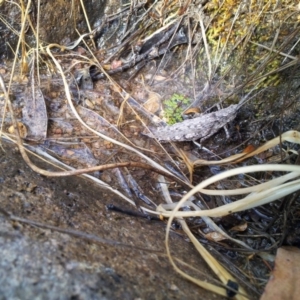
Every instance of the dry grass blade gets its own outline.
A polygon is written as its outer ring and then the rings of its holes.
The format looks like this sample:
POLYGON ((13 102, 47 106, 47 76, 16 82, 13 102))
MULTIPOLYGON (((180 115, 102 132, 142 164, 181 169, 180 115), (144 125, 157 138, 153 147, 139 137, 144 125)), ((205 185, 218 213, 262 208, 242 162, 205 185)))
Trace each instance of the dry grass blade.
POLYGON ((126 144, 117 141, 107 136, 100 133, 93 129, 84 122, 79 115, 76 110, 73 103, 72 102, 69 87, 60 64, 58 62, 55 58, 51 52, 51 45, 50 45, 46 48, 47 54, 51 57, 57 68, 60 72, 64 85, 67 99, 72 111, 81 124, 89 130, 100 137, 117 145, 124 147, 124 148, 133 152, 137 154, 144 159, 151 165, 157 169, 161 170, 172 175, 169 171, 139 151, 132 147, 126 144))
MULTIPOLYGON (((225 287, 229 282, 236 282, 235 278, 224 268, 220 264, 201 244, 192 233, 186 223, 181 217, 176 220, 181 224, 182 228, 192 242, 199 253, 212 270, 218 277, 225 287)), ((220 287, 195 278, 187 274, 179 269, 176 264, 170 252, 168 230, 167 232, 165 243, 166 243, 167 254, 171 263, 176 271, 185 278, 193 282, 199 286, 217 294, 224 296, 227 296, 227 292, 224 288, 220 288, 220 287)), ((166 201, 168 204, 166 205, 172 205, 176 203, 173 203, 166 187, 166 184, 163 178, 160 176, 161 187, 166 201)), ((203 219, 207 224, 210 228, 214 228, 218 232, 231 239, 228 235, 219 228, 214 223, 211 219, 204 216, 203 219)), ((248 297, 245 298, 246 292, 240 287, 237 292, 239 292, 235 299, 247 299, 248 297)), ((160 210, 166 211, 161 205, 160 210)), ((248 248, 247 245, 242 245, 248 248)))
MULTIPOLYGON (((163 193, 166 204, 162 204, 157 207, 157 213, 161 214, 160 213, 160 210, 167 211, 173 210, 176 207, 177 203, 174 203, 171 198, 168 191, 167 184, 163 176, 159 176, 158 179, 160 183, 162 192, 163 193)), ((225 238, 241 246, 246 249, 251 250, 253 249, 250 247, 242 241, 235 239, 231 237, 223 230, 218 226, 216 224, 210 217, 206 216, 202 216, 203 221, 205 222, 207 226, 225 238)), ((189 200, 184 204, 190 206, 196 211, 200 211, 202 209, 198 206, 196 205, 191 201, 189 200)), ((146 209, 145 211, 149 212, 150 213, 154 213, 153 211, 146 209)))
MULTIPOLYGON (((209 210, 205 210, 194 212, 181 212, 179 210, 189 198, 198 192, 202 192, 205 188, 211 184, 232 176, 254 172, 280 171, 283 172, 293 172, 286 176, 282 177, 284 181, 294 178, 300 175, 300 166, 282 165, 259 165, 236 168, 222 173, 205 180, 196 186, 183 197, 170 212, 165 212, 163 204, 156 209, 165 217, 169 217, 172 219, 175 217, 182 217, 203 216, 218 217, 227 215, 236 212, 262 205, 278 199, 296 191, 300 188, 298 179, 287 183, 283 183, 278 185, 278 181, 274 182, 275 186, 270 187, 266 190, 261 191, 261 185, 258 185, 257 191, 238 201, 209 210)), ((245 188, 245 192, 243 189, 228 191, 228 194, 244 194, 251 189, 245 188)), ((254 192, 254 188, 252 188, 250 192, 254 192)))
POLYGON ((194 167, 208 165, 221 165, 231 163, 238 163, 250 157, 252 157, 286 141, 287 142, 293 143, 300 144, 300 132, 292 130, 286 132, 275 138, 265 143, 265 144, 254 150, 249 152, 247 151, 240 153, 234 155, 218 161, 210 161, 199 159, 194 161, 193 165, 194 167))
MULTIPOLYGON (((163 168, 155 162, 150 159, 146 156, 133 148, 125 144, 121 143, 102 134, 92 129, 83 122, 79 116, 72 103, 70 94, 66 80, 64 76, 62 75, 68 92, 67 94, 72 107, 75 113, 84 125, 89 129, 98 135, 111 141, 123 146, 125 149, 126 147, 130 150, 139 154, 151 163, 151 161, 153 165, 152 167, 146 164, 136 164, 131 162, 107 165, 106 167, 101 166, 97 166, 92 168, 87 168, 78 170, 57 172, 53 172, 41 169, 32 163, 26 152, 21 139, 19 130, 19 126, 18 126, 14 116, 14 112, 2 77, 0 75, 0 85, 3 91, 5 96, 5 100, 8 106, 10 113, 11 114, 15 132, 17 133, 15 137, 16 137, 17 144, 21 154, 24 160, 34 171, 46 176, 50 176, 54 177, 78 175, 81 174, 95 171, 107 168, 124 167, 129 167, 135 165, 135 167, 140 166, 154 170, 161 172, 166 176, 170 176, 174 179, 182 183, 182 180, 178 178, 171 173, 167 170, 163 168), (157 168, 153 166, 159 166, 157 168)), ((60 67, 57 61, 53 58, 55 63, 60 67)), ((62 68, 60 73, 63 74, 62 68)), ((132 204, 135 202, 128 201, 132 204)))
MULTIPOLYGON (((300 179, 290 182, 282 184, 280 183, 300 176, 300 167, 287 165, 265 165, 263 166, 254 166, 238 168, 223 173, 215 176, 202 182, 183 197, 178 203, 157 206, 157 211, 163 216, 169 218, 167 227, 166 238, 166 248, 171 262, 176 271, 186 278, 203 287, 203 283, 181 271, 174 262, 170 253, 169 238, 169 234, 172 222, 174 218, 177 218, 185 232, 201 255, 219 277, 225 285, 229 280, 234 281, 234 279, 211 255, 199 242, 191 232, 188 226, 182 218, 187 217, 208 217, 219 217, 265 204, 283 197, 300 189, 300 179), (182 206, 187 205, 188 199, 197 192, 205 192, 204 188, 212 183, 240 173, 244 173, 262 171, 290 171, 291 173, 284 176, 279 180, 275 180, 272 182, 273 186, 263 191, 261 184, 255 193, 254 192, 243 199, 226 205, 209 210, 186 212, 180 212, 179 210, 182 206), (170 211, 166 211, 166 207, 172 210, 170 211)), ((247 297, 245 291, 239 289, 240 294, 236 295, 237 299, 246 299, 247 297)), ((214 292, 219 293, 218 289, 214 292)), ((233 191, 231 192, 235 193, 238 191, 233 191)), ((241 194, 243 189, 240 189, 241 194)), ((247 192, 250 192, 248 188, 247 192)))

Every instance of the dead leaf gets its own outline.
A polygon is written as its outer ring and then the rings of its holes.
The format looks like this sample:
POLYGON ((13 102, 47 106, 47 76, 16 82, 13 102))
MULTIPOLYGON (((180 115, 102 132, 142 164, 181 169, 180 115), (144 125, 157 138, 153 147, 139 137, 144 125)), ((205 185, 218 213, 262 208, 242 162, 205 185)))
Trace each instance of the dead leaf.
POLYGON ((186 110, 185 110, 183 114, 187 115, 190 114, 196 114, 200 113, 200 109, 197 107, 193 107, 191 108, 190 108, 186 110))
MULTIPOLYGON (((22 138, 26 138, 28 133, 27 130, 26 126, 22 123, 21 122, 17 122, 18 127, 20 136, 22 138)), ((14 126, 12 125, 8 128, 8 132, 12 134, 14 133, 14 126)))
POLYGON ((31 82, 32 86, 25 91, 24 106, 22 111, 23 115, 23 123, 27 126, 28 132, 27 138, 33 140, 40 141, 45 139, 47 135, 47 127, 48 121, 46 107, 44 98, 41 89, 32 83, 31 82))
POLYGON ((250 153, 255 150, 255 147, 252 145, 248 145, 243 151, 243 153, 250 153))
POLYGON ((247 224, 245 221, 245 223, 235 226, 230 229, 230 231, 239 231, 237 232, 245 231, 247 228, 247 224))
POLYGON ((161 107, 161 98, 158 94, 153 92, 149 92, 148 100, 144 103, 143 107, 148 111, 152 113, 156 113, 161 107))
POLYGON ((271 276, 263 294, 259 300, 280 300, 284 299, 295 300, 299 299, 300 291, 300 249, 293 247, 280 247, 277 251, 275 262, 275 266, 271 276))
POLYGON ((223 235, 217 232, 210 232, 212 233, 205 234, 205 237, 209 240, 217 242, 223 240, 227 238, 223 235))

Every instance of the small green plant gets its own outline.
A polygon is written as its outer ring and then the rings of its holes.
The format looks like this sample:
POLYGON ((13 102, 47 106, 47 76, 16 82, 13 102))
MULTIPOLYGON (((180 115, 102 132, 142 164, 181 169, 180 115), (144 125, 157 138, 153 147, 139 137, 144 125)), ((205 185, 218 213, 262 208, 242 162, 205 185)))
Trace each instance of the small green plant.
POLYGON ((167 123, 170 125, 177 123, 183 120, 182 115, 182 113, 185 107, 190 103, 190 99, 186 98, 184 95, 178 94, 173 94, 170 99, 164 101, 163 106, 164 104, 164 119, 165 117, 167 123))

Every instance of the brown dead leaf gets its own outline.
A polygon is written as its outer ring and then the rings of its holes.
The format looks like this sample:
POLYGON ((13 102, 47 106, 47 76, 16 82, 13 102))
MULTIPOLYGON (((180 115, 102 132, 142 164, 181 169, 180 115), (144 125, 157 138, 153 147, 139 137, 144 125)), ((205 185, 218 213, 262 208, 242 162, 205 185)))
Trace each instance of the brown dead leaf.
POLYGON ((263 294, 259 300, 281 300, 283 299, 296 300, 300 298, 300 249, 293 247, 280 247, 277 251, 275 262, 275 266, 271 276, 263 294))
POLYGON ((205 237, 209 240, 217 242, 223 240, 227 238, 223 235, 217 232, 210 232, 212 233, 205 234, 205 237))
POLYGON ((184 111, 185 116, 186 115, 191 114, 196 114, 200 113, 200 109, 197 107, 194 107, 190 108, 184 111))
POLYGON ((237 232, 245 231, 247 228, 247 224, 245 221, 245 223, 235 226, 230 229, 230 231, 239 231, 237 232))
POLYGON ((243 151, 243 153, 250 153, 255 150, 255 147, 252 145, 248 145, 243 151))
POLYGON ((148 99, 144 105, 143 105, 145 109, 149 112, 153 113, 154 115, 161 107, 161 98, 158 94, 153 92, 149 92, 148 99))
MULTIPOLYGON (((22 138, 26 138, 28 133, 27 130, 26 126, 22 123, 21 122, 17 122, 18 127, 20 136, 22 138)), ((14 133, 14 126, 12 125, 8 128, 8 132, 12 134, 14 133)))

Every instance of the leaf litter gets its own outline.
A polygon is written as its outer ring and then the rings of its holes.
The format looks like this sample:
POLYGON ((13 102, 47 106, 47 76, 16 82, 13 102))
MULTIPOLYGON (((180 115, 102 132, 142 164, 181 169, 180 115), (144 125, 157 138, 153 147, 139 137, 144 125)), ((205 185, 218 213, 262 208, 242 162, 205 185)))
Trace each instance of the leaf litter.
MULTIPOLYGON (((106 98, 100 83, 94 84, 97 91, 96 97, 76 95, 72 98, 69 87, 74 83, 68 83, 55 53, 51 51, 54 47, 72 51, 73 47, 50 45, 46 47, 46 51, 53 63, 61 74, 64 86, 56 87, 52 86, 51 91, 55 90, 63 96, 58 100, 47 94, 47 90, 40 86, 27 96, 32 100, 25 104, 22 109, 22 117, 11 108, 10 113, 23 121, 28 128, 28 145, 33 140, 39 143, 42 148, 56 153, 61 160, 74 168, 86 168, 83 172, 87 172, 89 166, 95 167, 100 164, 113 164, 117 166, 120 161, 127 161, 141 163, 147 162, 152 168, 172 175, 165 163, 171 161, 175 169, 185 175, 188 169, 177 158, 181 150, 196 153, 196 159, 190 163, 195 169, 205 165, 220 165, 224 163, 236 163, 256 154, 256 150, 242 153, 232 150, 226 150, 228 158, 212 162, 211 157, 215 158, 214 154, 208 153, 209 160, 201 158, 203 153, 190 145, 160 145, 156 140, 186 141, 203 137, 209 137, 235 118, 236 111, 230 116, 222 120, 218 126, 213 121, 213 130, 207 129, 204 135, 199 136, 198 132, 192 134, 192 138, 186 139, 187 133, 181 134, 179 139, 171 137, 172 131, 170 126, 166 131, 166 137, 160 138, 158 128, 156 139, 149 139, 140 135, 144 125, 157 127, 162 121, 148 111, 122 87, 112 78, 107 75, 123 71, 146 59, 150 60, 163 55, 164 59, 168 58, 167 53, 174 47, 187 43, 185 29, 180 28, 181 21, 177 22, 174 20, 143 41, 143 46, 137 49, 138 53, 130 52, 127 47, 132 40, 125 40, 110 57, 111 61, 111 68, 103 68, 100 62, 95 63, 97 71, 90 76, 98 80, 106 77, 111 86, 106 91, 110 96, 106 98), (48 122, 48 117, 52 125, 49 130, 55 132, 54 136, 45 135, 48 122), (115 64, 116 59, 121 62, 120 57, 125 54, 124 63, 115 64), (103 104, 106 104, 107 110, 104 119, 103 114, 103 104), (96 102, 100 99, 100 105, 96 102)), ((228 249, 235 248, 234 244, 243 245, 244 249, 257 253, 263 249, 272 249, 277 244, 270 232, 265 239, 264 228, 270 227, 271 222, 266 222, 268 215, 272 215, 275 210, 278 215, 280 210, 277 205, 265 208, 267 213, 263 210, 253 210, 256 206, 265 204, 297 190, 297 181, 285 182, 289 180, 295 180, 299 175, 299 170, 288 165, 269 165, 267 169, 263 164, 257 168, 251 168, 249 163, 249 168, 224 172, 218 171, 216 177, 202 182, 195 190, 191 190, 177 203, 162 204, 148 199, 160 199, 160 194, 156 187, 157 178, 150 171, 140 173, 133 171, 134 177, 129 173, 118 168, 114 172, 119 179, 113 185, 120 183, 129 198, 133 197, 132 190, 136 197, 145 193, 144 203, 158 205, 157 212, 141 206, 142 211, 154 214, 159 214, 169 219, 168 226, 169 231, 173 219, 177 218, 185 232, 219 277, 223 285, 227 285, 229 290, 238 288, 239 293, 236 297, 242 299, 246 297, 246 291, 242 288, 231 283, 236 281, 207 251, 194 236, 190 228, 196 227, 200 216, 205 221, 207 228, 212 227, 215 231, 204 233, 216 242, 223 236, 232 242, 213 244, 222 253, 228 249), (213 221, 209 217, 221 217, 233 212, 237 223, 246 220, 250 226, 244 230, 246 234, 244 238, 227 235, 223 228, 222 219, 213 221), (290 175, 282 175, 275 173, 278 178, 274 179, 271 173, 255 178, 249 177, 245 174, 252 171, 260 172, 264 171, 275 172, 291 171, 290 175), (214 191, 223 186, 218 186, 217 182, 238 174, 243 176, 227 183, 233 185, 233 189, 214 191), (222 206, 212 204, 202 199, 204 195, 213 195, 217 195, 222 206), (235 201, 227 199, 227 194, 236 195, 244 193, 253 193, 243 199, 233 198, 235 201), (253 209, 249 215, 239 215, 235 213, 247 209, 253 209), (215 185, 212 191, 205 189, 206 185, 215 185), (252 187, 257 181, 267 181, 252 187), (254 235, 258 235, 260 240, 255 240, 254 235), (188 199, 195 194, 196 198, 188 199), (253 236, 247 239, 247 234, 253 236), (139 184, 135 182, 139 177, 139 184), (222 225, 217 227, 216 222, 222 225), (182 218, 186 218, 187 224, 182 218), (274 196, 275 192, 279 194, 274 196)), ((226 81, 228 73, 223 74, 224 83, 219 81, 202 90, 194 103, 208 103, 218 95, 217 103, 228 100, 230 94, 227 90, 220 92, 220 85, 232 86, 233 82, 226 81)), ((249 76, 249 84, 247 88, 239 87, 241 94, 246 93, 250 101, 259 101, 261 94, 266 95, 268 91, 260 86, 261 80, 253 86, 251 85, 253 77, 249 76), (263 91, 257 93, 259 86, 263 91)), ((273 147, 277 142, 281 147, 278 151, 283 159, 282 141, 286 140, 295 143, 299 143, 299 133, 295 131, 289 131, 280 136, 274 144, 266 143, 265 148, 273 147)), ((224 295, 226 291, 222 288, 216 290, 182 272, 169 257, 175 269, 183 276, 199 285, 224 295)), ((203 34, 204 22, 200 20, 204 46, 207 53, 209 35, 203 34)), ((244 283, 255 274, 248 268, 241 277, 244 283)), ((208 80, 213 81, 212 65, 208 54, 208 80)), ((194 182, 200 182, 201 175, 196 172, 193 176, 194 182)), ((162 88, 152 91, 161 94, 166 87, 159 79, 162 88)), ((181 183, 192 188, 192 182, 180 179, 181 183)), ((210 114, 218 115, 221 110, 215 110, 210 107, 210 114)), ((203 118, 199 117, 203 125, 207 123, 207 113, 203 118)), ((223 148, 230 146, 230 141, 225 141, 223 136, 223 148)), ((88 78, 88 88, 92 85, 89 77, 81 76, 79 80, 88 78)), ((160 15, 160 9, 154 5, 156 14, 160 15)), ((241 267, 236 267, 236 274, 241 274, 241 267)), ((168 191, 164 191, 164 197, 169 200, 168 191)), ((16 137, 19 147, 22 147, 20 138, 16 137)), ((103 174, 98 173, 93 176, 100 179, 103 174)), ((258 283, 254 289, 261 293, 258 283)), ((287 159, 292 162, 294 158, 291 154, 287 159)), ((167 251, 169 252, 168 239, 167 235, 166 240, 167 251)), ((213 151, 220 149, 211 144, 213 151)), ((87 86, 78 82, 81 89, 87 86)), ((245 130, 243 137, 246 141, 247 134, 245 130)), ((132 29, 141 21, 137 20, 132 29)), ((265 131, 260 127, 252 127, 260 130, 265 131)), ((131 90, 135 88, 131 81, 131 90)), ((73 86, 71 90, 76 90, 77 86, 73 86)), ((170 190, 172 182, 168 183, 170 190)), ((262 75, 257 73, 257 78, 262 75)), ((295 65, 296 59, 291 65, 295 65)), ((284 46, 283 42, 279 48, 284 46)), ((231 128, 238 135, 237 131, 231 128)), ((194 171, 189 167, 190 172, 194 171)), ((213 10, 213 6, 208 9, 213 10)), ((229 102, 234 100, 234 97, 229 102)))

